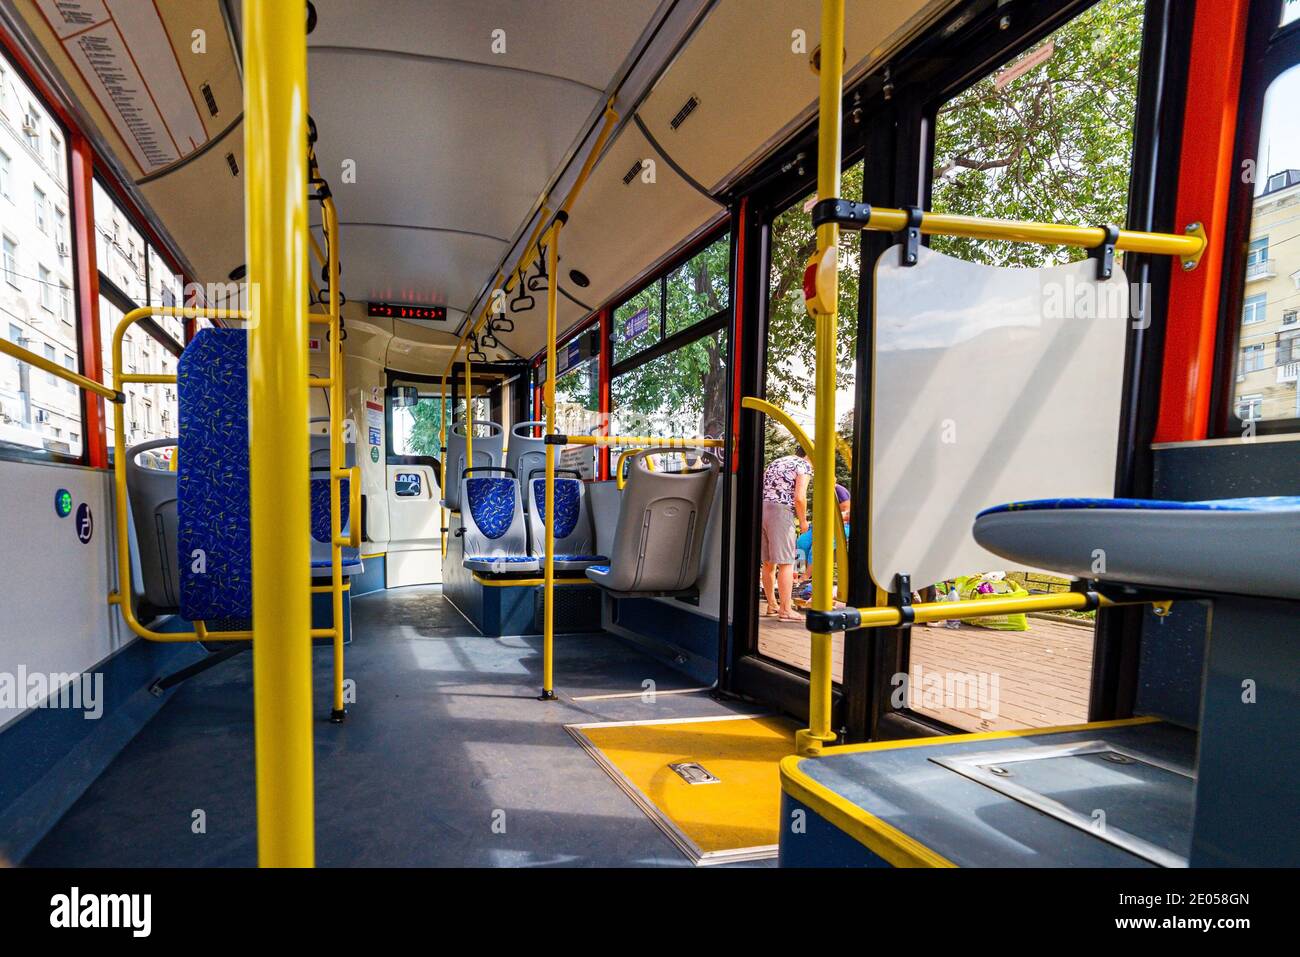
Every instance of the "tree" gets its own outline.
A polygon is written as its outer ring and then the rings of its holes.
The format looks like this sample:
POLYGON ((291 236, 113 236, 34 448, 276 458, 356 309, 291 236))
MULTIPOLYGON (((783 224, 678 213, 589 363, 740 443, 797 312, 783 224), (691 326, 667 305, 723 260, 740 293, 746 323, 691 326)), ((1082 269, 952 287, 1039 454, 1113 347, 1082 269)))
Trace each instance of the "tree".
MULTIPOLYGON (((1084 225, 1124 224, 1127 208, 1144 0, 1101 0, 998 72, 974 84, 939 109, 935 127, 935 157, 931 208, 936 212, 1084 225), (1046 55, 1046 59, 1007 82, 1000 78, 1025 60, 1046 55)), ((964 259, 1002 266, 1036 266, 1082 259, 1086 250, 933 236, 931 248, 964 259)))

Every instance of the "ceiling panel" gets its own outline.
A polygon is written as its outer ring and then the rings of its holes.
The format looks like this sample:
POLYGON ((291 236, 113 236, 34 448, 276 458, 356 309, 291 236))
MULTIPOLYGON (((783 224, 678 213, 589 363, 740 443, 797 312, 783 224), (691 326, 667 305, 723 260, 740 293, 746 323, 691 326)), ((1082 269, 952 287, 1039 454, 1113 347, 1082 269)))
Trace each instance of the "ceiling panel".
POLYGON ((530 71, 570 78, 598 92, 605 88, 660 4, 660 0, 529 0, 319 0, 315 0, 319 22, 309 41, 312 46, 336 45, 414 53, 429 57, 489 64, 509 70, 530 71), (504 31, 505 52, 493 50, 496 30, 504 31))
MULTIPOLYGON (((810 52, 820 43, 820 3, 816 0, 784 0, 780 3, 755 3, 750 0, 721 0, 639 110, 639 114, 657 141, 692 177, 711 190, 804 115, 810 115, 818 96, 818 78, 809 65, 810 52), (700 102, 676 131, 670 122, 692 95, 700 102), (796 31, 803 31, 804 47, 796 50, 796 31)), ((919 22, 952 4, 950 0, 890 0, 886 2, 850 2, 846 9, 845 55, 848 73, 865 60, 880 56, 919 22)))
MULTIPOLYGON (((625 185, 624 176, 638 162, 655 155, 643 134, 633 126, 625 128, 599 164, 573 208, 570 222, 562 229, 560 244, 560 274, 571 292, 586 303, 599 305, 722 211, 718 204, 697 192, 662 162, 655 164, 655 181, 649 184, 638 174, 625 185), (572 268, 587 274, 591 285, 579 290, 567 279, 572 268)), ((537 309, 515 315, 516 332, 502 338, 514 351, 527 356, 545 346, 545 295, 537 295, 537 309)), ((557 320, 558 329, 563 330, 584 318, 588 311, 561 297, 557 320)))

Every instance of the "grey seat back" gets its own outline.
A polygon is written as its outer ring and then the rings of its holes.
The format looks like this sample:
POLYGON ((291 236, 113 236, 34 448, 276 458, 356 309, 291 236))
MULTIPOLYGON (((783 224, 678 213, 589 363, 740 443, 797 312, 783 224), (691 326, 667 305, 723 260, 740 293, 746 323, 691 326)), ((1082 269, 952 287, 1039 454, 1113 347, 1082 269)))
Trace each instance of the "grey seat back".
MULTIPOLYGON (((584 483, 578 471, 558 469, 555 481, 554 561, 556 568, 562 570, 583 569, 592 565, 604 563, 606 559, 596 553, 592 522, 587 506, 584 483), (572 477, 560 477, 561 471, 572 477)), ((530 475, 526 483, 528 506, 526 513, 532 554, 543 561, 545 556, 545 502, 546 482, 544 468, 530 475)))
POLYGON ((138 463, 138 455, 152 450, 177 446, 176 438, 163 438, 139 444, 128 449, 126 455, 126 481, 138 552, 144 598, 157 610, 172 610, 180 608, 180 580, 178 553, 177 473, 167 469, 151 468, 138 463))
POLYGON ((716 457, 707 453, 700 459, 706 466, 679 472, 650 471, 645 460, 650 455, 680 451, 666 448, 652 448, 636 453, 630 460, 630 471, 621 498, 614 543, 606 550, 610 560, 607 570, 589 569, 587 576, 612 592, 649 594, 681 592, 693 587, 698 577, 706 523, 710 511, 720 468, 716 457))
POLYGON ((501 466, 504 434, 504 429, 500 423, 488 420, 471 420, 471 426, 486 426, 490 434, 483 436, 475 435, 473 442, 473 463, 466 462, 466 421, 461 419, 453 422, 447 434, 447 448, 443 471, 443 505, 453 511, 462 511, 461 482, 466 468, 487 468, 501 466))
POLYGON ((474 467, 460 481, 461 500, 464 506, 461 512, 463 543, 463 567, 480 572, 499 572, 537 570, 537 561, 529 554, 527 536, 520 498, 520 486, 515 476, 503 467, 474 467))
MULTIPOLYGON (((545 446, 544 437, 532 435, 533 428, 538 427, 544 431, 545 421, 527 421, 518 423, 511 428, 509 442, 506 449, 506 467, 512 470, 526 486, 534 469, 545 469, 545 446)), ((530 494, 523 494, 523 507, 527 514, 531 509, 530 494)))

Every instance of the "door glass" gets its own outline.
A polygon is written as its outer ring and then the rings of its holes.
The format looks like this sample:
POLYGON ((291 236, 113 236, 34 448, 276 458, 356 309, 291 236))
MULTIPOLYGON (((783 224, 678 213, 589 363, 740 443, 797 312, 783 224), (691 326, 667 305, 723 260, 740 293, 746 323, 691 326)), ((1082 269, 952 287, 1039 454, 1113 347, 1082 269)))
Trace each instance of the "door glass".
MULTIPOLYGON (((759 610, 758 652, 803 670, 809 668, 809 641, 801 612, 811 598, 812 535, 805 525, 812 517, 811 466, 798 459, 799 445, 784 427, 770 419, 766 422, 764 444, 763 514, 754 518, 760 525, 760 562, 753 594, 759 610), (806 480, 808 489, 803 496, 796 494, 806 480)), ((771 261, 769 269, 769 311, 764 379, 765 399, 783 410, 813 439, 815 431, 815 326, 804 305, 802 290, 803 269, 817 247, 810 213, 816 195, 810 195, 774 217, 771 228, 771 261)), ((851 534, 851 474, 846 455, 851 445, 854 425, 854 399, 861 236, 855 232, 841 236, 839 266, 839 316, 836 347, 837 375, 835 414, 838 452, 836 462, 837 505, 847 534, 851 534)), ((862 200, 864 165, 859 163, 844 171, 840 195, 847 199, 862 200)), ((833 678, 842 679, 843 635, 837 634, 833 644, 833 678)), ((837 567, 837 587, 848 588, 837 567)), ((835 551, 838 563, 840 550, 837 537, 835 551)))
MULTIPOLYGON (((1103 0, 942 105, 936 115, 931 207, 937 212, 1070 224, 1124 223, 1127 209, 1144 8, 1144 0, 1103 0)), ((1095 612, 1055 612, 1050 614, 999 616, 911 628, 907 678, 896 706, 913 709, 965 730, 983 731, 1067 724, 1087 720, 1095 612)), ((1070 587, 1067 579, 1052 575, 1007 568, 977 570, 944 582, 912 582, 926 601, 1059 592, 1070 587)), ((1085 249, 932 236, 931 247, 953 257, 998 266, 1040 267, 1082 259, 1085 249)))

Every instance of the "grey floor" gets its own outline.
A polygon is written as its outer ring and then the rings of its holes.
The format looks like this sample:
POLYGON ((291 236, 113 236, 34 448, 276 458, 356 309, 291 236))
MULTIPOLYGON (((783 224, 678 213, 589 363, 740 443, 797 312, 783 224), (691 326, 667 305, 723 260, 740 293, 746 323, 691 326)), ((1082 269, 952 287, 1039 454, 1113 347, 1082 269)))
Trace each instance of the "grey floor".
MULTIPOLYGON (((610 635, 558 636, 555 649, 558 702, 540 703, 541 639, 535 637, 491 639, 478 636, 435 586, 393 590, 353 601, 353 642, 347 650, 347 676, 355 681, 357 700, 345 725, 327 723, 331 656, 326 646, 314 650, 317 864, 325 866, 689 866, 680 852, 570 737, 562 725, 585 721, 658 719, 745 711, 700 693, 573 700, 588 696, 642 692, 648 679, 659 692, 694 687, 698 684, 610 635)), ((251 656, 245 653, 185 683, 24 862, 30 866, 253 866, 256 862, 251 676, 251 656)))

